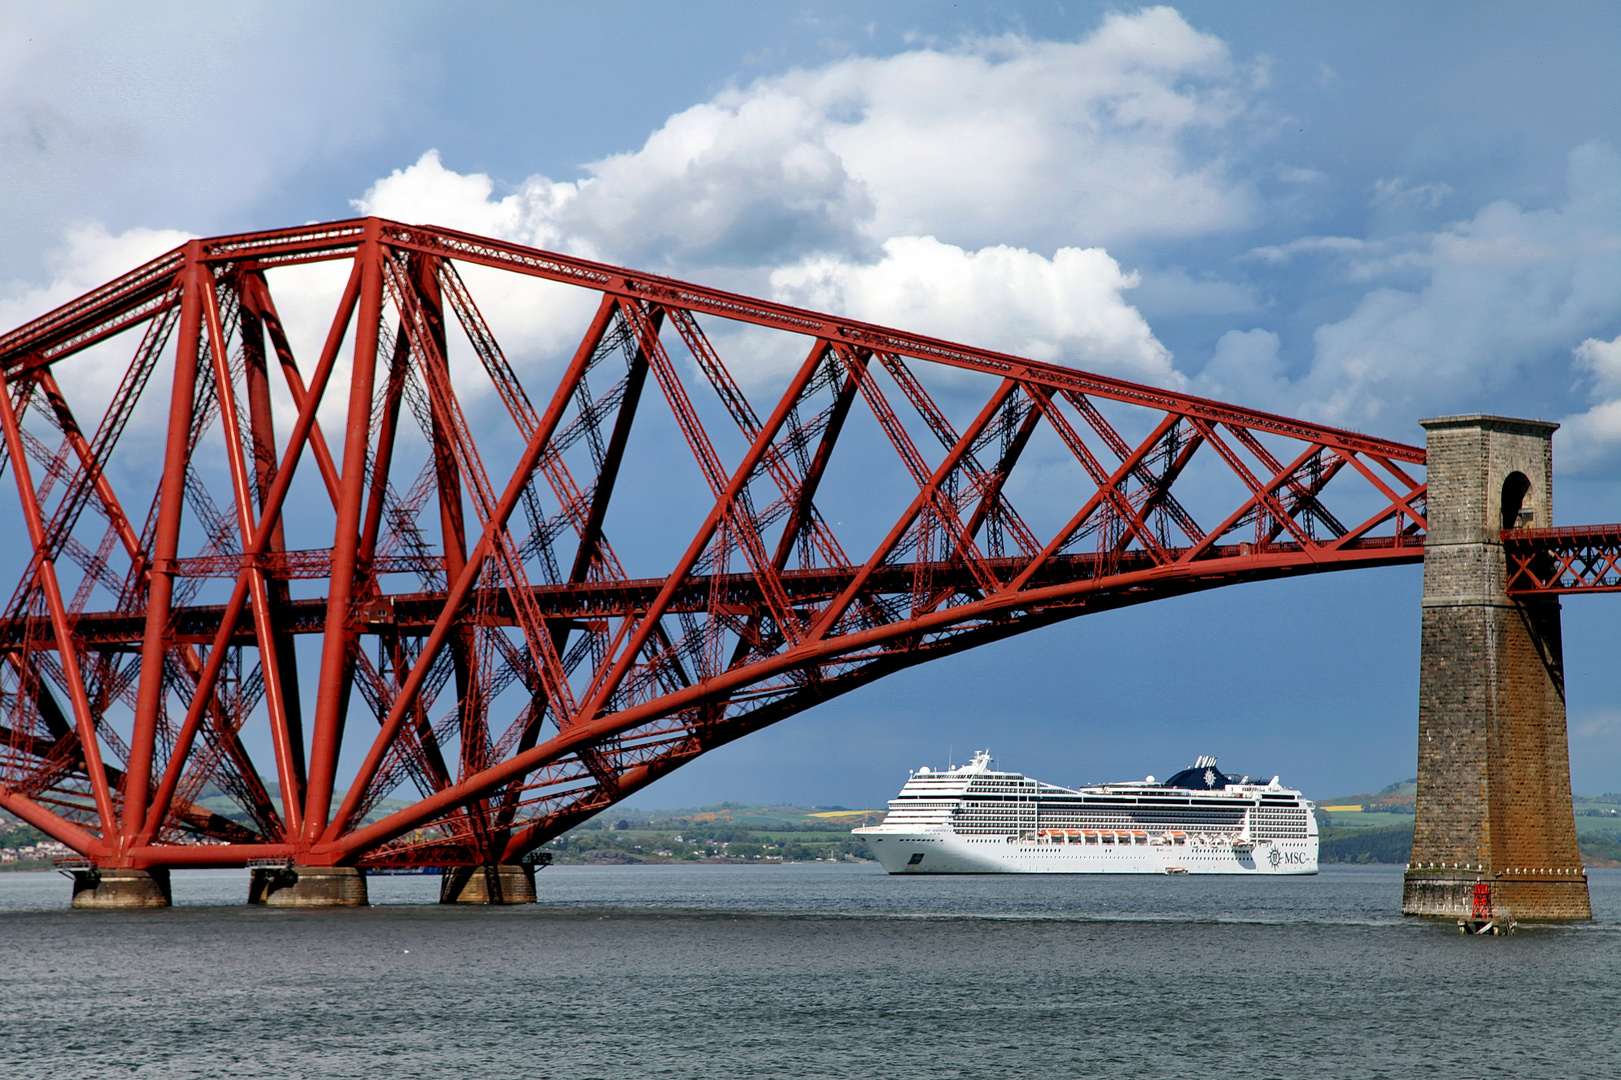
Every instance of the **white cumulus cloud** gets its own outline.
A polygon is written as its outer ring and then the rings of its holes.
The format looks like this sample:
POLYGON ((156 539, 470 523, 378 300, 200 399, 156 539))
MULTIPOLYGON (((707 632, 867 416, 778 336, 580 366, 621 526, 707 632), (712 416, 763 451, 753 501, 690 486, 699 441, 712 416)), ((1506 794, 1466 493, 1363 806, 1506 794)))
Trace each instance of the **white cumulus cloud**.
POLYGON ((1496 399, 1532 371, 1621 314, 1621 156, 1603 146, 1587 145, 1572 152, 1567 199, 1561 205, 1529 211, 1505 200, 1488 204, 1471 219, 1434 234, 1415 255, 1428 271, 1428 283, 1418 290, 1379 288, 1369 292, 1346 319, 1320 327, 1315 334, 1316 355, 1303 398, 1318 413, 1352 425, 1378 423, 1388 416, 1412 417, 1437 406, 1456 413, 1496 399))
MULTIPOLYGON (((505 188, 486 174, 456 172, 433 151, 377 180, 354 203, 362 213, 437 224, 795 299, 932 334, 1172 386, 1186 382, 1126 293, 1138 283, 1101 245, 1206 235, 1250 223, 1259 208, 1250 186, 1230 173, 1220 137, 1241 127, 1258 84, 1218 37, 1198 31, 1171 7, 1108 15, 1077 41, 1041 41, 1013 34, 879 57, 849 57, 736 85, 669 116, 640 146, 590 162, 574 178, 534 175, 505 188)), ((595 299, 582 292, 467 268, 465 273, 491 323, 519 365, 555 358, 570 347, 595 299)), ((115 234, 89 225, 70 234, 47 286, 13 285, 0 314, 12 326, 105 280, 185 237, 139 229, 115 234)), ((284 318, 301 353, 314 354, 325 331, 332 274, 310 268, 272 274, 284 318)), ((1153 279, 1157 297, 1201 310, 1252 306, 1243 291, 1173 273, 1153 279)), ((739 361, 745 381, 769 375, 776 354, 752 348, 739 361)), ((214 30, 233 41, 261 24, 249 19, 214 30)))
POLYGON ((1561 430, 1556 434, 1561 454, 1561 465, 1579 471, 1611 462, 1621 454, 1621 335, 1610 342, 1588 337, 1573 350, 1574 368, 1590 378, 1589 397, 1595 402, 1587 411, 1564 418, 1561 430))
POLYGON ((820 253, 873 258, 882 242, 894 236, 931 236, 970 249, 1005 243, 1046 251, 1148 238, 1196 236, 1244 225, 1258 212, 1250 187, 1230 176, 1221 155, 1195 148, 1202 138, 1231 127, 1246 111, 1252 86, 1219 39, 1196 31, 1172 8, 1107 16, 1093 33, 1077 42, 1034 41, 1019 37, 971 40, 954 49, 919 49, 888 57, 847 59, 756 81, 674 114, 637 149, 591 162, 578 182, 532 176, 498 200, 487 176, 456 176, 433 155, 380 181, 356 205, 365 212, 452 224, 639 265, 750 267, 781 265, 820 253))
MULTIPOLYGON (((52 278, 40 286, 17 283, 0 293, 0 329, 9 330, 42 315, 184 243, 192 237, 179 231, 137 228, 114 234, 98 223, 86 223, 69 228, 61 246, 47 254, 45 261, 52 278)), ((94 430, 129 365, 129 333, 87 349, 73 358, 71 369, 59 368, 56 372, 81 425, 94 430)), ((143 412, 137 414, 137 427, 157 411, 143 400, 143 412)))
POLYGON ((1023 249, 999 245, 970 252, 930 237, 896 237, 884 242, 882 260, 869 264, 821 256, 774 272, 770 278, 775 296, 785 301, 973 345, 1168 386, 1180 386, 1185 381, 1140 314, 1121 297, 1138 280, 1101 249, 1060 248, 1051 259, 1023 249))
POLYGON ((1197 32, 1171 8, 1155 8, 1134 14, 1110 14, 1095 32, 1079 42, 1035 42, 1013 38, 974 43, 956 52, 925 50, 885 59, 858 59, 783 77, 736 95, 787 92, 815 104, 823 118, 824 139, 873 197, 872 235, 934 235, 966 246, 1008 241, 1041 248, 1049 237, 1089 245, 1145 237, 1191 236, 1245 224, 1255 214, 1250 191, 1227 175, 1221 157, 1192 152, 1188 137, 1226 129, 1246 108, 1248 85, 1219 39, 1197 32))
POLYGON ((63 244, 48 254, 46 261, 52 279, 44 285, 14 284, 0 299, 0 326, 11 328, 43 314, 94 288, 114 279, 192 238, 190 234, 172 230, 134 228, 114 235, 99 223, 83 223, 67 230, 63 244))
POLYGON ((1586 144, 1570 154, 1566 197, 1556 205, 1530 209, 1502 199, 1436 232, 1395 238, 1310 237, 1251 251, 1247 258, 1277 264, 1308 253, 1340 257, 1347 281, 1416 280, 1414 285, 1381 284, 1365 292, 1348 315, 1315 328, 1309 363, 1291 378, 1279 358, 1279 340, 1269 331, 1229 332, 1198 379, 1206 392, 1335 423, 1412 439, 1412 421, 1420 416, 1475 411, 1509 412, 1560 410, 1573 380, 1588 386, 1593 406, 1559 433, 1562 468, 1593 463, 1621 447, 1621 348, 1594 335, 1610 335, 1621 322, 1621 155, 1601 144, 1586 144))
POLYGON ((1593 380, 1593 393, 1595 397, 1610 398, 1621 396, 1621 336, 1607 342, 1592 338, 1586 339, 1573 350, 1577 368, 1590 374, 1593 380))
MULTIPOLYGON (((756 81, 674 114, 637 149, 591 162, 577 181, 534 175, 502 193, 488 175, 456 173, 434 152, 376 182, 354 205, 363 213, 455 227, 591 257, 691 276, 904 328, 1172 386, 1186 382, 1125 292, 1140 282, 1100 246, 1104 242, 1201 235, 1247 223, 1256 212, 1249 187, 1229 177, 1221 156, 1190 149, 1192 136, 1220 131, 1242 116, 1252 87, 1219 39, 1197 32, 1169 7, 1107 16, 1093 33, 1077 42, 1039 42, 1017 37, 972 40, 954 49, 920 49, 884 58, 852 58, 756 81)), ((1155 296, 1179 310, 1253 310, 1258 304, 1245 290, 1178 274, 1155 278, 1155 296)), ((507 318, 536 343, 559 344, 545 313, 498 304, 492 318, 507 318)))

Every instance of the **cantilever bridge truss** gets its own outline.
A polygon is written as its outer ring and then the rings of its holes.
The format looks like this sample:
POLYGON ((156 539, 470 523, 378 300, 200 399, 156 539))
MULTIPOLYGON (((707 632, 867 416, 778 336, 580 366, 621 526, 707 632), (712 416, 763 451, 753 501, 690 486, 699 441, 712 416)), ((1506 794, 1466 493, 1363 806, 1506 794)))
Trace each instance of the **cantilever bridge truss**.
POLYGON ((105 867, 238 866, 267 858, 322 866, 507 863, 701 753, 900 669, 1090 612, 1246 581, 1422 560, 1425 517, 1422 449, 463 233, 368 219, 191 242, 0 338, 0 469, 14 581, 0 619, 0 805, 105 867), (550 363, 507 355, 474 294, 522 287, 578 321, 550 363), (319 326, 300 338, 284 281, 322 262, 333 280, 319 326))

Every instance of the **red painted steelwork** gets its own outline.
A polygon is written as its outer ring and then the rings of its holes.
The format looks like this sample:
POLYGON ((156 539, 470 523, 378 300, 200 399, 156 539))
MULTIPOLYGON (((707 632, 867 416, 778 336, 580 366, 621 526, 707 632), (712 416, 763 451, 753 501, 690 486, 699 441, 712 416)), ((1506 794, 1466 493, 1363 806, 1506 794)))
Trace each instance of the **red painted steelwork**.
POLYGON ((243 865, 251 858, 368 865, 507 863, 701 753, 899 669, 1080 615, 1244 581, 1421 561, 1425 524, 1420 448, 449 230, 367 219, 192 242, 0 338, 2 469, 11 469, 31 552, 0 625, 0 805, 107 867, 243 865), (473 295, 494 271, 552 282, 546 301, 583 289, 597 307, 545 397, 533 402, 473 295), (348 281, 322 313, 325 341, 312 368, 302 366, 272 293, 287 267, 348 262, 348 281), (94 432, 81 426, 73 357, 140 338, 94 432), (759 409, 745 388, 770 382, 771 334, 798 358, 759 409), (160 422, 125 437, 144 403, 160 422))
POLYGON ((1509 594, 1515 597, 1621 591, 1621 523, 1545 529, 1505 529, 1501 535, 1506 557, 1509 594))

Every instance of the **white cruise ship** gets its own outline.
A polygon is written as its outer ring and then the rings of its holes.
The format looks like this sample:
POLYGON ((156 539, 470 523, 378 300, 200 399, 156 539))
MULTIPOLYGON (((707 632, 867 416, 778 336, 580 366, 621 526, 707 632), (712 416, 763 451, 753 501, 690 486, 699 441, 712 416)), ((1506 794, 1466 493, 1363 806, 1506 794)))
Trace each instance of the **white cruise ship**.
POLYGON ((1318 870, 1318 830, 1312 804, 1273 777, 1269 783, 1221 774, 1215 757, 1202 757, 1164 782, 1147 780, 1071 789, 992 769, 989 751, 982 751, 968 764, 941 772, 924 767, 912 773, 880 825, 854 829, 889 873, 1026 873, 1315 874, 1318 870))

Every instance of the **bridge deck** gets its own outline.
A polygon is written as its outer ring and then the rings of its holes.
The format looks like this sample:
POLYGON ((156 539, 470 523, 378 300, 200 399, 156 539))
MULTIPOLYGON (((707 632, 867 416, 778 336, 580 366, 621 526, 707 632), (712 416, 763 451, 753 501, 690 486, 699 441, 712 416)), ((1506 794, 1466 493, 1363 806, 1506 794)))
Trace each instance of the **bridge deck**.
POLYGON ((1508 591, 1511 596, 1555 595, 1583 593, 1621 592, 1621 523, 1557 528, 1504 530, 1502 539, 1507 560, 1508 591))

